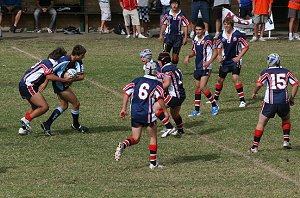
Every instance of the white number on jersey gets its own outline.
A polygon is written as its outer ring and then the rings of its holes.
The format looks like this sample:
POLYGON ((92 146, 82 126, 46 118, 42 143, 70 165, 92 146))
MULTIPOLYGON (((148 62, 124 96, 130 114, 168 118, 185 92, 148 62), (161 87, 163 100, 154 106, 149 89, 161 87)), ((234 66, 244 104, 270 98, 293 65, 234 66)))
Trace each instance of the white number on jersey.
POLYGON ((139 91, 138 95, 141 100, 145 100, 148 96, 148 94, 147 89, 148 91, 150 87, 148 83, 142 83, 139 89, 139 91))
POLYGON ((287 85, 286 80, 285 82, 286 76, 286 74, 282 73, 278 73, 280 74, 273 74, 269 75, 271 76, 271 85, 270 85, 272 90, 279 89, 285 89, 287 85))

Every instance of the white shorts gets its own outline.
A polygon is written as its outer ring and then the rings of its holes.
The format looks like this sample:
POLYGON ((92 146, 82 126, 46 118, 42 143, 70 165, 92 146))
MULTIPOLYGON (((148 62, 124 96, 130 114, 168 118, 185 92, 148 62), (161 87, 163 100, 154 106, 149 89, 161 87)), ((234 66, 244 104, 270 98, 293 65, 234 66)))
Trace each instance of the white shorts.
POLYGON ((255 24, 259 24, 266 23, 268 18, 268 15, 256 15, 256 13, 253 17, 253 21, 255 24))
POLYGON ((106 3, 99 1, 99 5, 101 12, 101 20, 104 21, 111 21, 111 13, 109 1, 108 3, 106 3))
POLYGON ((125 25, 126 26, 130 26, 130 18, 132 22, 132 25, 140 25, 139 17, 137 9, 131 10, 129 10, 123 9, 123 14, 125 25))

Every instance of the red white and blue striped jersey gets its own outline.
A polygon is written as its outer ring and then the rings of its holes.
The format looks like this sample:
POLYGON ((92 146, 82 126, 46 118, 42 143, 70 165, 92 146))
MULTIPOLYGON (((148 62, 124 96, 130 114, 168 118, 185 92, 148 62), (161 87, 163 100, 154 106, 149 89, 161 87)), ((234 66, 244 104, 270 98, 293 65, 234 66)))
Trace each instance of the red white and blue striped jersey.
POLYGON ((149 123, 153 122, 157 119, 155 115, 155 111, 153 107, 153 105, 159 98, 164 99, 164 94, 163 87, 162 83, 158 81, 156 77, 148 75, 143 76, 145 77, 140 77, 135 79, 130 83, 123 88, 123 93, 129 96, 131 96, 131 106, 130 104, 131 112, 131 120, 132 118, 135 122, 142 123, 149 123))
POLYGON ((293 86, 298 85, 298 81, 296 77, 287 69, 280 67, 268 67, 270 68, 266 69, 260 73, 260 76, 257 83, 261 85, 266 84, 267 88, 265 92, 264 102, 271 104, 277 104, 288 103, 288 89, 287 87, 289 83, 293 86))
POLYGON ((20 82, 22 84, 28 86, 39 86, 43 83, 44 83, 46 78, 45 76, 51 73, 54 65, 57 63, 55 60, 51 59, 44 59, 46 60, 42 60, 31 67, 26 71, 23 77, 20 82))
POLYGON ((162 67, 162 71, 163 79, 167 78, 171 78, 171 82, 167 90, 165 90, 167 95, 170 95, 174 97, 181 98, 185 98, 186 96, 185 91, 182 80, 183 79, 182 72, 170 62, 162 67))
POLYGON ((246 40, 245 39, 243 34, 239 31, 235 29, 234 29, 230 37, 227 36, 225 32, 225 29, 219 36, 217 42, 216 40, 216 45, 217 49, 222 49, 223 63, 221 64, 225 65, 233 63, 233 61, 232 59, 239 55, 239 54, 243 48, 248 48, 249 46, 246 40))
POLYGON ((189 23, 183 12, 180 9, 179 11, 174 17, 171 9, 169 12, 165 14, 161 21, 161 24, 163 24, 167 25, 167 27, 165 31, 165 34, 174 35, 183 35, 182 26, 186 27, 190 24, 189 23))
MULTIPOLYGON (((203 62, 206 62, 210 60, 212 56, 213 52, 213 37, 210 35, 204 35, 201 40, 198 37, 198 36, 195 37, 192 43, 193 44, 193 48, 192 49, 196 55, 195 64, 195 70, 202 70, 206 69, 203 66, 203 62)), ((212 64, 210 64, 207 69, 212 69, 212 64)))

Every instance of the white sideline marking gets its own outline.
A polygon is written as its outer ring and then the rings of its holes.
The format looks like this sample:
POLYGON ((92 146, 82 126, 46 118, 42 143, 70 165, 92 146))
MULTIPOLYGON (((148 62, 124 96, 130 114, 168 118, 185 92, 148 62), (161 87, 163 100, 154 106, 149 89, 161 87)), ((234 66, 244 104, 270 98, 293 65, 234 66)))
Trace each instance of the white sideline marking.
MULTIPOLYGON (((273 168, 272 166, 261 160, 253 158, 250 153, 248 154, 243 153, 230 148, 226 146, 212 140, 205 135, 201 135, 203 136, 199 136, 199 138, 212 145, 217 147, 222 150, 228 151, 231 153, 244 158, 254 163, 259 168, 261 168, 280 178, 284 179, 290 182, 299 187, 300 187, 300 182, 290 177, 283 171, 279 169, 273 168)), ((106 87, 95 81, 86 79, 88 81, 92 84, 111 93, 117 97, 122 98, 122 95, 115 91, 107 87, 106 87)), ((39 58, 35 56, 16 47, 10 47, 21 52, 35 59, 40 60, 39 58)), ((197 133, 190 129, 185 129, 191 133, 195 134, 197 133)), ((252 156, 254 155, 256 154, 252 154, 252 156)))

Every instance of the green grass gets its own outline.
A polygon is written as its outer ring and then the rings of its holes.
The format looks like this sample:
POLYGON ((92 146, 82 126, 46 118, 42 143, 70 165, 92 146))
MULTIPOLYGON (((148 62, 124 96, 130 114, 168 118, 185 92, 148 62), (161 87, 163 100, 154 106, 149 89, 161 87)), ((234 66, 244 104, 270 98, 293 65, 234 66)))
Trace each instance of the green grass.
MULTIPOLYGON (((264 91, 260 92, 258 100, 252 100, 251 96, 259 73, 266 67, 266 56, 270 53, 275 52, 281 55, 282 64, 300 78, 299 63, 300 43, 283 40, 276 40, 251 44, 248 52, 245 56, 241 76, 248 105, 247 109, 240 109, 237 95, 229 74, 220 97, 220 114, 214 117, 209 114, 211 109, 203 96, 202 115, 193 119, 187 116, 193 108, 194 93, 193 64, 187 66, 179 64, 184 76, 184 84, 187 94, 187 98, 182 107, 182 114, 186 129, 186 135, 180 139, 171 137, 164 139, 158 138, 158 157, 165 169, 153 170, 148 169, 148 138, 145 132, 140 143, 126 150, 120 162, 115 162, 113 156, 118 142, 130 136, 130 119, 122 120, 118 116, 122 103, 122 87, 135 78, 144 74, 139 59, 138 54, 141 49, 150 48, 156 57, 160 51, 162 45, 156 38, 144 40, 134 39, 125 39, 108 35, 85 34, 77 36, 46 37, 21 39, 3 39, 0 44, 1 89, 0 140, 0 197, 300 197, 300 154, 299 101, 297 96, 292 112, 292 127, 291 138, 293 150, 282 150, 281 119, 277 117, 269 121, 261 142, 259 154, 251 155, 247 152, 251 144, 264 91), (44 115, 33 120, 32 125, 34 132, 27 136, 18 136, 19 121, 30 105, 19 96, 18 83, 25 70, 35 63, 37 58, 46 57, 56 46, 64 46, 69 52, 76 43, 84 45, 88 51, 84 60, 87 80, 71 85, 81 102, 81 122, 92 130, 85 135, 70 130, 71 116, 68 109, 52 126, 54 137, 45 137, 39 126, 51 113, 58 104, 50 84, 44 93, 51 109, 44 115), (11 47, 17 47, 21 52, 11 47)), ((218 65, 215 61, 213 73, 208 86, 213 93, 217 77, 218 65)), ((191 45, 182 47, 180 61, 189 52, 191 45)))

